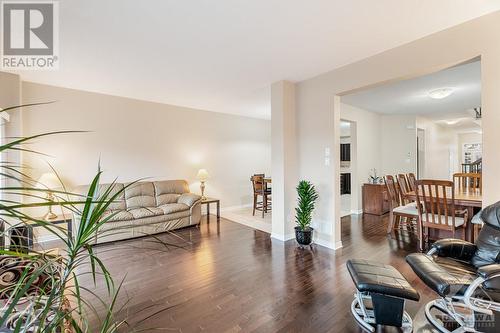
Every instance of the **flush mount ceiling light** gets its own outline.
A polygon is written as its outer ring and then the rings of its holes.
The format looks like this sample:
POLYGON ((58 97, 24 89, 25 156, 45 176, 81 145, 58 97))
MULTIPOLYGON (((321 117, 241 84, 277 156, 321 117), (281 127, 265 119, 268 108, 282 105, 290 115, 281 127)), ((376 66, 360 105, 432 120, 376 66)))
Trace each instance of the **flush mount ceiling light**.
POLYGON ((428 94, 430 98, 437 99, 442 99, 447 97, 454 93, 454 89, 450 88, 440 88, 430 91, 428 94))
POLYGON ((448 125, 454 125, 458 123, 459 121, 460 123, 460 119, 454 119, 452 120, 445 120, 445 123, 448 125))

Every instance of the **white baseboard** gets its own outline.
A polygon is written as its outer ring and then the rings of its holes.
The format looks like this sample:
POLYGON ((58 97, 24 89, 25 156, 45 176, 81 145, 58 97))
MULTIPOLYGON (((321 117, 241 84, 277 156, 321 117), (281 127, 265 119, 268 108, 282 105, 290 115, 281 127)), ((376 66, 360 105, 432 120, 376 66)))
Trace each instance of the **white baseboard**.
POLYGON ((351 213, 352 214, 358 215, 363 213, 363 210, 361 209, 359 210, 352 210, 351 213))
POLYGON ((34 238, 34 242, 37 243, 43 243, 53 241, 60 239, 55 235, 51 234, 47 234, 45 235, 35 236, 34 238))
POLYGON ((342 242, 340 241, 334 243, 330 241, 325 240, 320 238, 316 238, 315 240, 314 238, 314 243, 321 246, 334 250, 337 250, 343 247, 342 242))
POLYGON ((245 204, 243 205, 232 206, 226 207, 221 207, 221 213, 224 212, 229 212, 241 209, 246 208, 252 207, 252 204, 245 204))
POLYGON ((284 242, 295 238, 295 234, 288 234, 284 235, 284 234, 271 233, 271 238, 273 238, 284 242))

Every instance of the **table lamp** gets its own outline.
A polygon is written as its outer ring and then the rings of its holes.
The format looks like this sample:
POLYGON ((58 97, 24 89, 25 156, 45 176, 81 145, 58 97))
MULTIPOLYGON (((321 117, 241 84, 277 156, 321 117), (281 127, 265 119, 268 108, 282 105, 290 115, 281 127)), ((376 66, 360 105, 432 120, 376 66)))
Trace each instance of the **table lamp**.
POLYGON ((203 200, 207 198, 204 196, 205 184, 209 176, 207 170, 205 169, 201 169, 198 171, 197 178, 200 182, 200 186, 202 199, 203 200))
POLYGON ((39 179, 36 187, 40 189, 44 189, 48 191, 46 191, 46 200, 51 203, 48 207, 48 212, 44 215, 44 219, 47 220, 55 219, 58 216, 52 212, 52 203, 54 202, 55 198, 51 190, 62 186, 61 185, 59 179, 53 172, 49 172, 43 174, 39 179))

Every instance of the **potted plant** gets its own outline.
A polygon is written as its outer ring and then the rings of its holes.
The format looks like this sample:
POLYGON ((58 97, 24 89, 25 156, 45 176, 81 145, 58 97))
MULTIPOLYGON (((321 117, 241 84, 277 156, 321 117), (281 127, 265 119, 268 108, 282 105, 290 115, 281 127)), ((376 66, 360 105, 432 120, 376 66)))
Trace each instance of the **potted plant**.
POLYGON ((311 182, 303 180, 299 182, 297 188, 298 200, 298 204, 295 209, 296 213, 295 217, 297 226, 295 228, 296 241, 301 245, 310 245, 312 242, 312 238, 313 228, 310 226, 312 218, 312 213, 315 207, 315 202, 318 198, 318 195, 314 186, 311 182))
MULTIPOLYGON (((130 315, 116 305, 123 280, 118 285, 99 256, 92 247, 94 237, 101 232, 102 226, 113 218, 116 213, 106 214, 109 208, 126 189, 116 188, 114 182, 106 189, 100 189, 102 171, 98 170, 90 185, 87 195, 78 195, 67 191, 63 183, 59 178, 63 190, 56 191, 35 187, 36 181, 24 173, 26 167, 7 161, 0 161, 0 173, 13 184, 0 186, 0 193, 10 193, 16 199, 0 200, 0 222, 5 218, 13 225, 27 226, 27 224, 40 226, 58 238, 60 249, 54 253, 34 250, 18 251, 16 247, 5 248, 0 244, 0 269, 3 273, 0 289, 0 332, 39 333, 45 332, 84 333, 88 332, 115 333, 120 331, 139 332, 135 327, 150 318, 149 316, 131 325, 126 318, 130 315), (57 199, 57 203, 77 216, 80 222, 72 237, 68 238, 64 229, 43 219, 32 217, 27 209, 54 205, 54 201, 48 198, 47 191, 52 192, 57 199), (92 287, 96 287, 97 281, 102 282, 106 287, 104 295, 94 292, 92 287), (93 285, 81 285, 88 275, 92 278, 93 285), (93 304, 99 304, 99 313, 93 304), (34 202, 23 200, 27 198, 31 198, 34 202)), ((42 137, 75 132, 73 131, 61 131, 40 134, 28 137, 14 138, 0 144, 0 153, 11 151, 37 152, 24 148, 26 144, 42 137)), ((167 251, 169 244, 156 236, 152 241, 160 243, 167 251)), ((9 230, 3 230, 0 223, 0 240, 9 236, 9 230)), ((15 106, 0 110, 1 112, 18 109, 23 106, 15 106)), ((108 229, 118 233, 129 226, 108 229)), ((48 103, 23 105, 25 107, 48 103)), ((58 179, 57 172, 52 168, 58 179)))

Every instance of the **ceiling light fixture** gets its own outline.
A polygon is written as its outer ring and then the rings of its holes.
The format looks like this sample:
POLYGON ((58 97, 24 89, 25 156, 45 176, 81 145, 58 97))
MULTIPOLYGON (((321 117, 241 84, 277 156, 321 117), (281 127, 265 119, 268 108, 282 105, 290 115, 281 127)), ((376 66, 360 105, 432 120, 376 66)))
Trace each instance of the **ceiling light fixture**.
POLYGON ((444 122, 448 125, 453 125, 457 124, 460 120, 461 119, 456 119, 452 120, 447 120, 444 122))
POLYGON ((450 88, 440 88, 430 91, 428 94, 430 98, 437 99, 442 99, 447 97, 454 93, 454 89, 450 88))

